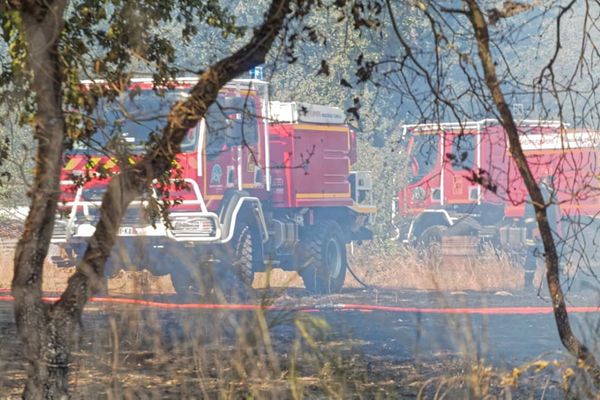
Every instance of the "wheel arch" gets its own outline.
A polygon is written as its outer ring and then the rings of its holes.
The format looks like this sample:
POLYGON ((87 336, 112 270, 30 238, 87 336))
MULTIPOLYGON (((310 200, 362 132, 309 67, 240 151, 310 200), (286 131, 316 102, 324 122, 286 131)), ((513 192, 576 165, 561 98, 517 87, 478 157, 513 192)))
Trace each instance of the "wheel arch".
POLYGON ((233 191, 228 193, 224 196, 222 205, 219 213, 219 217, 222 228, 223 235, 221 239, 222 244, 230 241, 233 236, 235 229, 240 222, 245 222, 251 225, 259 234, 261 238, 261 242, 264 243, 268 240, 269 235, 261 201, 259 198, 249 195, 249 193, 244 191, 233 191))
POLYGON ((260 271, 264 270, 264 246, 269 238, 268 230, 262 206, 262 202, 259 198, 251 196, 246 191, 231 191, 225 195, 223 201, 219 215, 223 234, 220 242, 224 244, 230 243, 234 235, 237 228, 243 224, 249 225, 251 229, 256 236, 253 236, 253 266, 255 271, 260 271))
POLYGON ((424 230, 431 226, 438 225, 450 227, 454 224, 449 214, 446 210, 425 210, 412 221, 409 228, 408 236, 411 241, 420 237, 424 230))

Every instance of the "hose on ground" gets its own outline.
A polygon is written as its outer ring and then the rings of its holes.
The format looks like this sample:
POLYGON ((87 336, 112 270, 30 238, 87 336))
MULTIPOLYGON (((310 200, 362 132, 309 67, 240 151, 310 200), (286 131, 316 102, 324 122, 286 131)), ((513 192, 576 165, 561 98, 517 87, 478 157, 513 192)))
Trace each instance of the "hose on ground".
MULTIPOLYGON (((451 308, 391 306, 366 304, 338 303, 330 303, 310 305, 298 307, 282 306, 270 306, 250 304, 214 304, 192 303, 187 304, 158 302, 140 299, 107 297, 92 297, 89 302, 98 304, 131 305, 160 309, 183 310, 211 310, 234 311, 251 311, 262 310, 267 311, 304 312, 311 313, 329 311, 385 312, 389 313, 428 314, 439 314, 492 315, 500 316, 505 315, 553 315, 553 308, 546 306, 515 306, 493 307, 473 307, 451 308)), ((599 314, 600 308, 595 306, 569 306, 568 313, 599 314)), ((11 302, 15 299, 9 295, 0 295, 0 302, 11 302)), ((43 302, 56 302, 59 297, 44 297, 43 302)))
POLYGON ((353 270, 348 263, 347 268, 348 270, 355 280, 366 289, 373 289, 373 288, 360 279, 353 270))

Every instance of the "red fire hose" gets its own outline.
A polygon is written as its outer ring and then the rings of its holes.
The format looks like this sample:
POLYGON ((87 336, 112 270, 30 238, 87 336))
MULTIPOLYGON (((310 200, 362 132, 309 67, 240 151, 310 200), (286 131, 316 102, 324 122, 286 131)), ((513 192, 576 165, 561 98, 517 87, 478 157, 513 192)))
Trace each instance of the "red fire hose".
MULTIPOLYGON (((552 314, 553 310, 549 307, 469 307, 451 308, 403 307, 378 305, 343 303, 325 303, 299 307, 287 306, 278 306, 247 304, 235 304, 173 303, 153 301, 141 299, 112 297, 92 297, 89 302, 103 304, 113 304, 132 305, 150 308, 178 310, 177 309, 248 311, 254 311, 258 310, 275 311, 310 312, 337 311, 382 312, 420 314, 458 314, 481 315, 519 315, 552 314)), ((593 306, 575 306, 567 308, 569 313, 600 313, 600 307, 593 306)), ((0 295, 0 301, 10 302, 14 300, 11 295, 0 295)), ((49 296, 42 299, 47 302, 57 301, 58 297, 49 296)), ((1 292, 8 293, 6 289, 1 292)))

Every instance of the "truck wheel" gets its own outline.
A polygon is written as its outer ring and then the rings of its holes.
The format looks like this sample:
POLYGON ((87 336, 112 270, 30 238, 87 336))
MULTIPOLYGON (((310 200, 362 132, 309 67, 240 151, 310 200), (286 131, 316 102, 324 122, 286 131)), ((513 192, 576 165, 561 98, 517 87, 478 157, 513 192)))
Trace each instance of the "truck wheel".
POLYGON ((183 265, 170 273, 172 284, 178 296, 182 296, 186 299, 195 301, 199 300, 208 302, 223 299, 215 295, 221 282, 226 281, 219 271, 224 270, 223 265, 219 264, 216 265, 212 262, 207 262, 199 265, 192 272, 187 266, 183 265))
POLYGON ((442 246, 442 238, 444 233, 447 229, 447 226, 441 225, 434 225, 428 227, 422 231, 416 242, 416 248, 417 252, 420 256, 438 263, 441 258, 442 246))
POLYGON ((244 288, 249 290, 252 285, 254 277, 253 260, 254 255, 253 248, 255 237, 251 227, 247 225, 243 225, 237 234, 233 238, 232 243, 235 257, 232 264, 237 278, 244 288))
POLYGON ((248 224, 242 223, 236 229, 232 240, 226 245, 223 263, 214 272, 222 296, 229 297, 240 298, 244 300, 248 298, 250 294, 254 277, 254 270, 253 266, 254 256, 254 247, 256 244, 255 232, 248 224))
POLYGON ((170 273, 171 281, 176 293, 179 295, 186 295, 190 294, 192 287, 193 282, 192 278, 188 272, 183 270, 178 271, 170 273))
POLYGON ((198 296, 202 297, 208 294, 209 289, 212 285, 210 280, 211 274, 205 272, 205 269, 200 269, 192 271, 189 265, 175 264, 177 266, 170 272, 171 281, 177 295, 183 297, 187 300, 198 300, 198 296))
POLYGON ((343 285, 347 268, 346 249, 342 231, 339 225, 333 221, 326 221, 315 224, 312 229, 308 230, 306 237, 300 242, 296 266, 307 290, 313 293, 324 294, 339 292, 343 285))
POLYGON ((447 227, 443 225, 433 225, 423 230, 423 231, 417 240, 418 247, 429 247, 432 245, 441 245, 443 233, 447 230, 447 227))

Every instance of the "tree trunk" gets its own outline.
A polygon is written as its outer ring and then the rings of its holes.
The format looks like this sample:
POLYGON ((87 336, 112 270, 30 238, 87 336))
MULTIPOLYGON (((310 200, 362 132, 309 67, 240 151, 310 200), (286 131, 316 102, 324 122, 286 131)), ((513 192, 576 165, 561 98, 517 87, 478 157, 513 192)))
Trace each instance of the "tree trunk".
POLYGON ((15 315, 18 332, 24 343, 25 356, 28 362, 28 380, 23 394, 23 398, 60 398, 66 396, 66 375, 61 372, 67 368, 68 356, 58 342, 61 336, 52 331, 50 308, 42 303, 42 275, 43 263, 47 253, 54 223, 54 217, 58 199, 65 127, 62 109, 62 81, 59 62, 58 43, 63 23, 62 19, 66 0, 57 0, 40 7, 23 5, 21 27, 27 46, 27 66, 36 106, 36 117, 34 127, 34 137, 37 143, 35 175, 30 195, 31 199, 30 211, 15 253, 12 289, 15 300, 15 315))
POLYGON ((547 210, 550 199, 544 199, 538 183, 531 171, 522 149, 517 126, 500 87, 500 83, 497 77, 493 58, 489 45, 489 34, 484 16, 476 0, 466 0, 468 7, 468 16, 472 24, 479 51, 479 55, 487 86, 491 93, 493 101, 500 115, 500 120, 506 132, 509 142, 511 154, 523 179, 534 207, 537 222, 544 248, 545 255, 546 275, 556 323, 560 338, 565 348, 585 366, 591 375, 596 386, 600 386, 600 368, 594 356, 586 346, 576 337, 571 328, 566 307, 564 294, 561 287, 559 273, 559 259, 547 215, 547 210))

